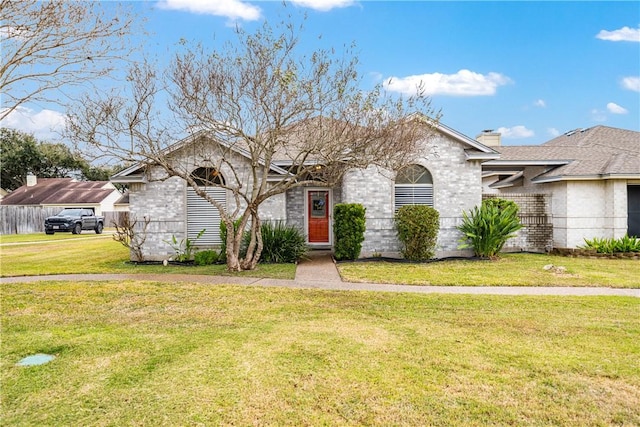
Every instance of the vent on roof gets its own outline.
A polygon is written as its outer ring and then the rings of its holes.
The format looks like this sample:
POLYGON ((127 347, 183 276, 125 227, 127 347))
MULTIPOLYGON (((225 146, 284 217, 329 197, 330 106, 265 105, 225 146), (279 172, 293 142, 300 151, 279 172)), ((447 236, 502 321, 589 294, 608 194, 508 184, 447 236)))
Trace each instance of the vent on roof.
POLYGON ((566 136, 570 136, 574 134, 583 130, 584 129, 578 128, 573 130, 572 130, 565 133, 564 135, 566 136))

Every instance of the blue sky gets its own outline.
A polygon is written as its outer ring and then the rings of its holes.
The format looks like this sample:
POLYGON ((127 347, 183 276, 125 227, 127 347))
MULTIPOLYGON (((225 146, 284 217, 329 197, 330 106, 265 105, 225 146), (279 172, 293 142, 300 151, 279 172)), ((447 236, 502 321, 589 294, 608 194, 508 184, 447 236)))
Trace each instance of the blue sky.
MULTIPOLYGON (((400 93, 415 87, 415 82, 422 81, 431 95, 433 108, 442 109, 443 123, 471 137, 488 128, 503 133, 503 145, 539 144, 571 129, 603 125, 640 131, 640 2, 473 2, 304 0, 292 1, 285 10, 280 1, 200 0, 164 0, 134 3, 134 7, 146 18, 150 35, 145 49, 148 54, 163 56, 172 51, 180 39, 200 42, 213 48, 233 36, 233 25, 240 25, 250 31, 266 20, 275 22, 290 12, 296 21, 307 14, 302 41, 304 49, 341 47, 355 42, 359 56, 364 90, 391 79, 388 89, 400 93)), ((46 138, 50 133, 48 123, 59 126, 61 111, 54 106, 26 105, 4 123, 46 138)))

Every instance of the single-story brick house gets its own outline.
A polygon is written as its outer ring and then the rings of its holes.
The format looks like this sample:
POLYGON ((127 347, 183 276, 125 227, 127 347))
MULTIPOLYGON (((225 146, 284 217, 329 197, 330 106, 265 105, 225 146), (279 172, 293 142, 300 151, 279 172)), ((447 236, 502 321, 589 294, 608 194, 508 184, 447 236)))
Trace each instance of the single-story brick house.
MULTIPOLYGON (((270 198, 260 206, 261 220, 281 220, 298 227, 304 232, 310 246, 318 248, 331 248, 334 241, 332 230, 332 210, 335 203, 360 203, 366 207, 367 228, 362 254, 366 256, 375 252, 383 254, 397 253, 399 248, 392 218, 396 209, 405 204, 425 204, 433 206, 440 213, 440 229, 436 256, 464 255, 470 252, 459 250, 460 233, 456 228, 461 222, 463 213, 482 202, 482 162, 499 158, 497 151, 440 123, 435 126, 435 135, 421 142, 421 149, 414 162, 396 171, 381 170, 375 167, 347 172, 339 185, 333 187, 313 186, 295 188, 270 198)), ((142 251, 145 259, 160 260, 170 258, 175 252, 166 242, 174 236, 179 240, 187 237, 193 239, 203 228, 207 231, 197 242, 198 247, 214 247, 220 244, 218 212, 212 205, 196 194, 182 178, 168 177, 160 166, 137 164, 122 171, 112 177, 110 181, 129 185, 129 209, 132 216, 139 220, 145 217, 149 222, 142 251)), ((215 156, 220 143, 213 140, 205 133, 198 133, 177 142, 165 151, 173 163, 192 173, 211 173, 207 159, 215 156), (209 147, 207 154, 203 154, 202 146, 209 147), (196 145, 200 146, 198 150, 189 148, 196 145)), ((236 175, 223 167, 214 174, 221 180, 244 180, 250 169, 249 158, 237 149, 227 161, 233 162, 241 172, 236 175)), ((212 185, 206 188, 207 193, 229 208, 235 203, 228 191, 212 185)), ((284 157, 274 159, 269 166, 274 177, 285 173, 290 161, 284 157)))
POLYGON ((584 239, 596 237, 619 238, 626 234, 640 236, 640 132, 602 126, 596 126, 589 128, 570 131, 541 145, 529 146, 499 146, 499 135, 489 132, 486 136, 494 141, 488 144, 500 152, 500 158, 487 161, 483 165, 483 193, 517 200, 536 196, 551 225, 552 239, 551 246, 558 248, 574 248, 584 244, 584 239))

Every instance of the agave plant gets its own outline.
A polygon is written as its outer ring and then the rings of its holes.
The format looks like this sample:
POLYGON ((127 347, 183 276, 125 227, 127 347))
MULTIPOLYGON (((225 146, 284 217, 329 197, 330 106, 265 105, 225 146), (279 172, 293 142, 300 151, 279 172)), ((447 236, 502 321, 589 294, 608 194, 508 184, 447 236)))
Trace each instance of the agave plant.
POLYGON ((473 248, 475 255, 481 257, 486 257, 494 259, 501 250, 508 239, 515 236, 517 231, 522 228, 518 215, 518 207, 514 204, 508 204, 503 207, 496 203, 482 203, 480 207, 476 206, 468 213, 463 211, 463 222, 458 228, 464 235, 460 248, 473 248))

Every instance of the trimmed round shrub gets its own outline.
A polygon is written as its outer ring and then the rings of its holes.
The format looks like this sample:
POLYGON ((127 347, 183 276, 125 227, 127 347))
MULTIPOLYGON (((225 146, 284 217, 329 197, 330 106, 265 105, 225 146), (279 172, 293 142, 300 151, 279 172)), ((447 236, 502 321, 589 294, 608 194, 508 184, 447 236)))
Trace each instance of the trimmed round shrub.
POLYGON ((438 211, 431 207, 424 205, 407 205, 401 207, 395 214, 395 222, 398 238, 401 244, 401 253, 404 258, 414 261, 423 261, 434 257, 439 229, 439 215, 438 211))
POLYGON ((199 266, 215 264, 218 260, 219 256, 217 251, 211 250, 204 250, 196 253, 194 257, 194 264, 199 266))
POLYGON ((364 238, 364 233, 366 229, 366 221, 365 216, 366 210, 362 204, 336 204, 334 207, 334 214, 333 218, 334 222, 334 255, 337 260, 356 260, 360 255, 364 238))

